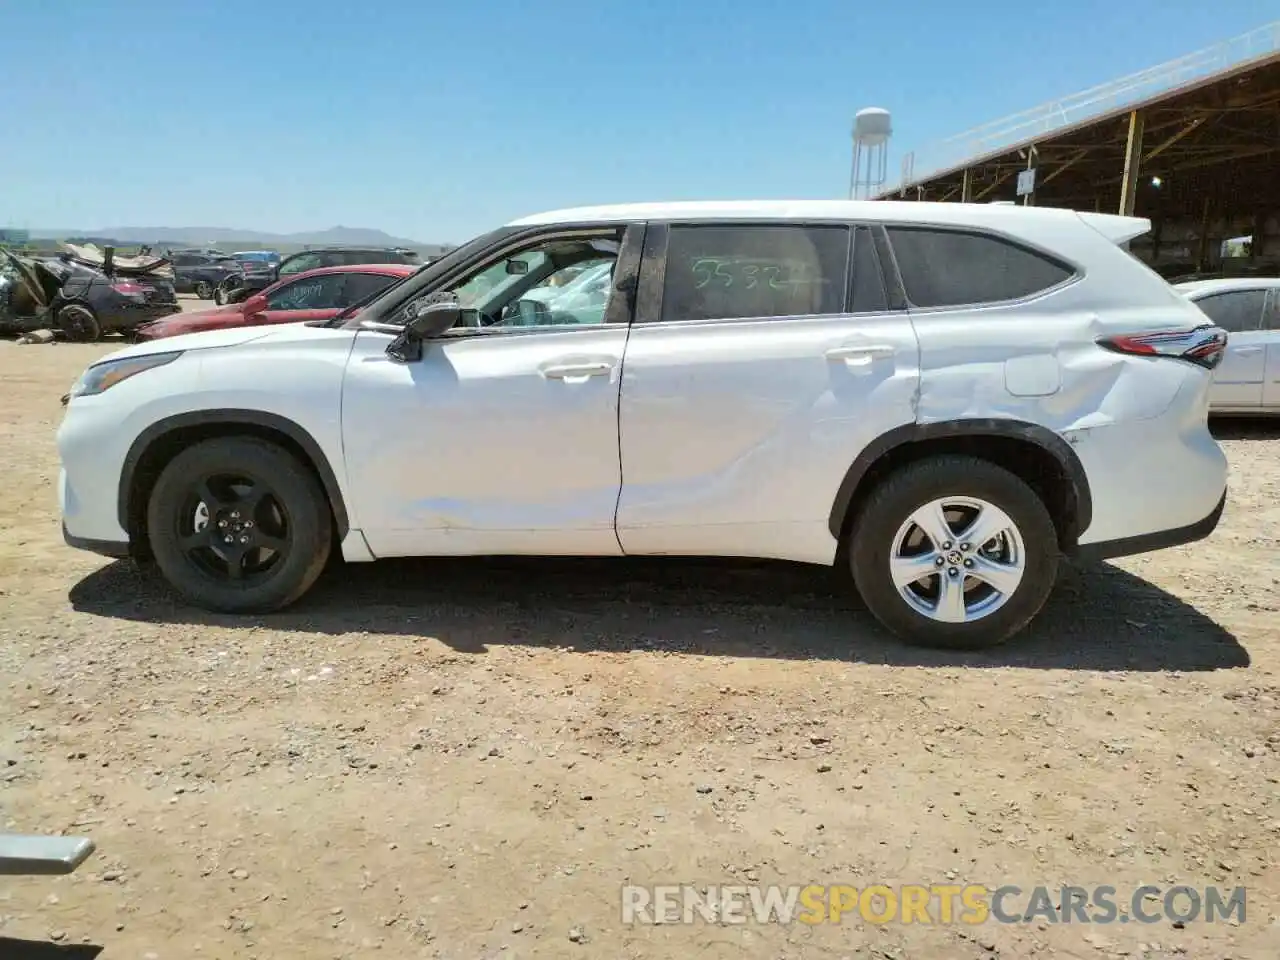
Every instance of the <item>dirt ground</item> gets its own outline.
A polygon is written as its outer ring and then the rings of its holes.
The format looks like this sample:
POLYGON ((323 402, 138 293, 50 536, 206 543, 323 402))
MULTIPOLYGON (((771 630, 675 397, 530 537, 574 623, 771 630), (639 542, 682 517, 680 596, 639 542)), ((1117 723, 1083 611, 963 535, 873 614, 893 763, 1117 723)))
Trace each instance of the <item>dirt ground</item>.
POLYGON ((23 957, 32 940, 105 947, 102 960, 422 958, 938 958, 1109 957, 1274 958, 1280 954, 1280 428, 1233 423, 1220 429, 1232 466, 1230 508, 1211 540, 1157 554, 1065 571, 1049 607, 1029 636, 994 654, 952 655, 911 650, 885 637, 832 572, 780 565, 693 562, 391 562, 334 569, 296 609, 254 621, 208 615, 177 603, 155 579, 62 545, 56 503, 58 398, 101 346, 0 344, 0 432, 5 492, 0 509, 0 829, 90 834, 100 848, 74 876, 0 881, 0 957, 23 957), (730 924, 622 925, 622 884, 768 884, 1114 884, 1121 902, 1140 884, 1247 887, 1246 922, 1122 924, 730 924))

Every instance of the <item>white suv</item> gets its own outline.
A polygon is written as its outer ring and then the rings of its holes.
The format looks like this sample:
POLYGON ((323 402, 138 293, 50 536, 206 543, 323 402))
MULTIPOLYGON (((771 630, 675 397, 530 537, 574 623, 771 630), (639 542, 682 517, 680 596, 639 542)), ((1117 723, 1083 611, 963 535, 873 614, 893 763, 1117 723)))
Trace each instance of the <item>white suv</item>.
POLYGON ((918 643, 974 648, 1008 639, 1035 616, 1052 590, 1061 554, 1099 558, 1158 549, 1208 536, 1224 509, 1227 462, 1207 428, 1207 393, 1226 335, 1122 246, 1149 227, 1146 220, 1052 209, 953 204, 822 201, 652 204, 576 209, 519 220, 467 243, 337 321, 201 333, 130 347, 93 364, 74 386, 58 437, 65 539, 72 545, 111 555, 148 556, 191 603, 223 611, 267 611, 294 602, 314 583, 336 543, 347 562, 420 555, 690 555, 770 558, 847 567, 870 610, 896 634, 918 643), (606 308, 559 316, 555 297, 525 296, 605 259, 614 263, 606 308), (541 304, 533 324, 525 300, 541 304))

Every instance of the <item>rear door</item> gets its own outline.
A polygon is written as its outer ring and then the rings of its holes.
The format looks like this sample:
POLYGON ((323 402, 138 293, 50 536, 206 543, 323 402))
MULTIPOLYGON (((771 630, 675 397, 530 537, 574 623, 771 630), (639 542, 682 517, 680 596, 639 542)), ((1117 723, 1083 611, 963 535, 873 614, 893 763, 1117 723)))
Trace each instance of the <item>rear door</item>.
POLYGON ((634 321, 623 366, 619 422, 623 484, 617 512, 618 537, 625 553, 770 557, 820 563, 832 561, 838 543, 829 528, 830 510, 853 459, 878 435, 914 420, 913 403, 918 375, 918 348, 907 313, 889 304, 870 228, 838 223, 720 222, 653 224, 647 233, 634 321))
POLYGON ((1211 410, 1256 410, 1263 403, 1263 387, 1267 369, 1267 336, 1262 329, 1264 311, 1269 294, 1263 287, 1212 293, 1197 299, 1196 304, 1215 324, 1228 332, 1228 343, 1222 362, 1215 372, 1210 397, 1211 410))

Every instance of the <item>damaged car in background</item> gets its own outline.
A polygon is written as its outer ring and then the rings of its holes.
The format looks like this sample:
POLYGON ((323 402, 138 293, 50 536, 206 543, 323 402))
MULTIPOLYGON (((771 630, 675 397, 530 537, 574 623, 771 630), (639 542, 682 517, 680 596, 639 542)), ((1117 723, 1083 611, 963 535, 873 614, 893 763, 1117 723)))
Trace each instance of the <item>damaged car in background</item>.
POLYGON ((113 249, 64 244, 64 253, 57 257, 31 257, 0 250, 0 334, 25 334, 44 329, 67 341, 95 341, 108 334, 130 334, 139 325, 181 311, 175 293, 173 271, 167 259, 146 254, 135 257, 116 256, 113 249))

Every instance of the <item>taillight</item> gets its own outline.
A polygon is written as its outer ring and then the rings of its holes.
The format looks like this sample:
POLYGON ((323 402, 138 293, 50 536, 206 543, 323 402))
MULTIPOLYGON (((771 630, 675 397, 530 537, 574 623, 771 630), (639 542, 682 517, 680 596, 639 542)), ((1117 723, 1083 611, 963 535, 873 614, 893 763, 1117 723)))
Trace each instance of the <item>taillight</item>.
POLYGON ((1228 337, 1226 330, 1207 324, 1193 328, 1102 337, 1097 341, 1102 348, 1129 355, 1171 358, 1190 362, 1208 369, 1216 369, 1223 357, 1228 337))
POLYGON ((135 283, 124 281, 118 281, 111 285, 112 290, 119 294, 139 296, 143 294, 147 288, 141 285, 135 283))

